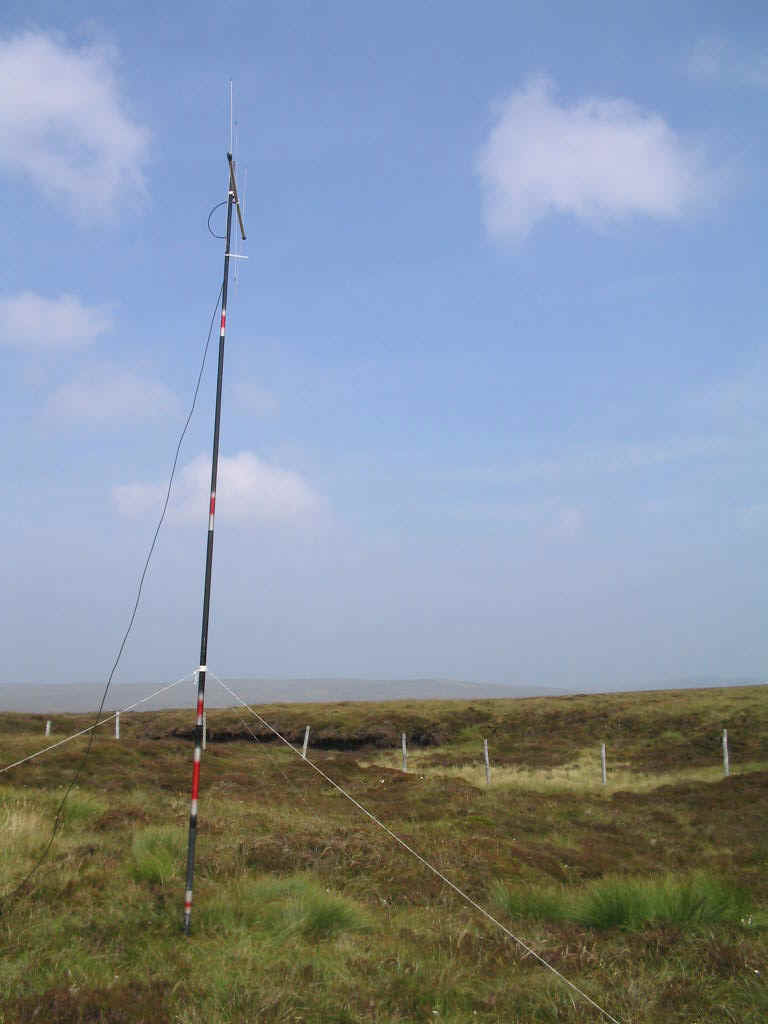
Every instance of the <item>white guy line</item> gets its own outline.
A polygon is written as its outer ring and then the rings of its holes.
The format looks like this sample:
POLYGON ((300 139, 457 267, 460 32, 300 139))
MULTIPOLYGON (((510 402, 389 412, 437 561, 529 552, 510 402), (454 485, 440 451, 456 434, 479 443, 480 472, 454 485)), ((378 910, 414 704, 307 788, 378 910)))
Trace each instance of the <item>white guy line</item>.
POLYGON ((122 708, 118 711, 63 739, 0 769, 0 774, 4 773, 70 741, 91 731, 96 728, 113 720, 121 712, 128 711, 174 687, 180 683, 192 677, 196 673, 192 672, 167 685, 129 706, 122 708))
POLYGON ((499 928, 523 949, 602 1014, 611 1024, 622 1024, 604 1009, 584 991, 566 977, 484 908, 410 846, 372 813, 361 804, 308 758, 303 758, 300 750, 289 741, 218 677, 209 671, 208 675, 219 684, 307 765, 311 768, 401 846, 453 890, 470 905, 499 928))

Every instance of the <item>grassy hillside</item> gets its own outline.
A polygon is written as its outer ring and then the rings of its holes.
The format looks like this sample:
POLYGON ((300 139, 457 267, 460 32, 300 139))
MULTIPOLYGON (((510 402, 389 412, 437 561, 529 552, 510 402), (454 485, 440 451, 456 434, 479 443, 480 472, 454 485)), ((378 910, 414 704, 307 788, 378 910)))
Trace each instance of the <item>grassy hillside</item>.
MULTIPOLYGON (((241 709, 209 712, 209 744, 203 763, 193 935, 185 940, 180 925, 191 758, 191 712, 147 712, 122 715, 120 742, 106 725, 98 734, 85 776, 69 801, 64 827, 29 892, 0 914, 0 1024, 31 1021, 220 1024, 232 1022, 581 1022, 603 1018, 494 926, 482 918, 241 709)), ((311 725, 310 755, 331 777, 624 1024, 755 1022, 768 1020, 768 830, 768 695, 762 686, 727 689, 501 701, 278 705, 258 710, 298 746, 311 725), (729 730, 732 776, 723 779, 720 736, 729 730), (400 772, 400 735, 409 735, 409 773, 400 772), (482 738, 488 738, 492 764, 491 785, 485 785, 482 738), (608 785, 601 785, 600 743, 608 745, 608 785)), ((86 740, 79 739, 0 776, 0 898, 11 890, 44 847, 57 803, 86 740)), ((0 714, 0 763, 6 764, 44 745, 44 715, 0 714)), ((89 723, 89 717, 56 715, 51 742, 89 723)))

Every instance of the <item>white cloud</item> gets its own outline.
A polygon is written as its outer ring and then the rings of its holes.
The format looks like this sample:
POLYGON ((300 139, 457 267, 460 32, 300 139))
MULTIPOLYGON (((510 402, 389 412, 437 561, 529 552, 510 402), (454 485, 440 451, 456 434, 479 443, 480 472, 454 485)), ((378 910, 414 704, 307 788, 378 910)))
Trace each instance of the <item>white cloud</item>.
POLYGON ((26 349, 42 349, 59 350, 79 348, 88 345, 113 326, 108 310, 98 307, 87 307, 76 296, 64 294, 52 299, 26 290, 15 296, 0 298, 0 344, 26 349))
MULTIPOLYGON (((219 460, 217 490, 217 509, 230 521, 253 524, 276 523, 301 523, 320 511, 324 504, 323 500, 298 473, 271 464, 252 453, 245 451, 219 460)), ((178 521, 199 523, 207 517, 208 499, 210 483, 210 457, 200 455, 184 466, 178 474, 170 507, 170 516, 178 521)), ((112 495, 120 513, 129 517, 141 517, 159 510, 166 489, 162 484, 135 483, 115 487, 112 495)))
POLYGON ((690 76, 698 81, 727 79, 743 85, 754 86, 763 88, 768 87, 768 50, 761 52, 747 52, 736 47, 723 37, 714 35, 703 37, 697 41, 688 59, 688 71, 690 76))
POLYGON ((524 236, 538 220, 561 213, 589 222, 606 222, 639 215, 665 219, 675 219, 710 190, 712 181, 694 150, 684 144, 659 114, 647 112, 627 100, 588 98, 569 105, 559 101, 552 80, 535 76, 499 106, 497 120, 476 164, 486 191, 486 219, 490 231, 500 235, 524 236))
POLYGON ((147 154, 148 132, 129 115, 122 100, 114 72, 115 54, 106 48, 71 48, 50 35, 32 31, 0 40, 0 165, 42 189, 50 198, 63 199, 80 214, 87 216, 109 216, 117 205, 142 197, 145 189, 143 167, 147 154))
POLYGON ((128 420, 144 420, 160 418, 176 411, 178 403, 175 395, 161 382, 140 375, 131 370, 108 363, 101 363, 85 367, 78 376, 59 387, 48 402, 48 413, 57 419, 80 422, 103 423, 128 420))

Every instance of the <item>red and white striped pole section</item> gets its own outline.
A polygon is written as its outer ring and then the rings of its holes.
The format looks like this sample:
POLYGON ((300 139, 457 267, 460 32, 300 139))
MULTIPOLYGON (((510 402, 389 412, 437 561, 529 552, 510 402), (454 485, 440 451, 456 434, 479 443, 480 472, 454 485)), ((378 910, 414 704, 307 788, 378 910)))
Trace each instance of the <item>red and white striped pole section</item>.
POLYGON ((203 733, 203 722, 211 586, 217 475, 218 465, 227 300, 232 218, 233 206, 237 205, 242 239, 246 239, 239 207, 232 155, 228 152, 229 174, 226 238, 222 292, 222 304, 214 426, 208 527, 199 668, 197 673, 198 683, 193 768, 184 907, 184 933, 189 934, 193 895, 200 773, 203 733))

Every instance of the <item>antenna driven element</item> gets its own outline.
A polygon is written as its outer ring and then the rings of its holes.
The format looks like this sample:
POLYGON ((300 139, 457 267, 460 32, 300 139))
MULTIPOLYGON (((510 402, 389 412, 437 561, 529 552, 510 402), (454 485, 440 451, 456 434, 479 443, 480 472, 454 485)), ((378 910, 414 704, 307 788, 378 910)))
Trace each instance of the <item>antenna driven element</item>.
POLYGON ((236 185, 234 161, 230 150, 227 154, 229 176, 223 281, 221 295, 221 323, 219 344, 210 492, 199 666, 197 672, 198 682, 190 815, 189 826, 183 925, 185 934, 189 934, 193 893, 200 771, 203 743, 205 686, 207 671, 207 651, 211 589, 214 530, 222 396, 222 390, 231 240, 233 208, 236 209, 241 236, 246 238, 236 185))
POLYGON ((234 153, 233 124, 233 83, 231 78, 228 83, 229 117, 229 128, 228 153, 234 153))

